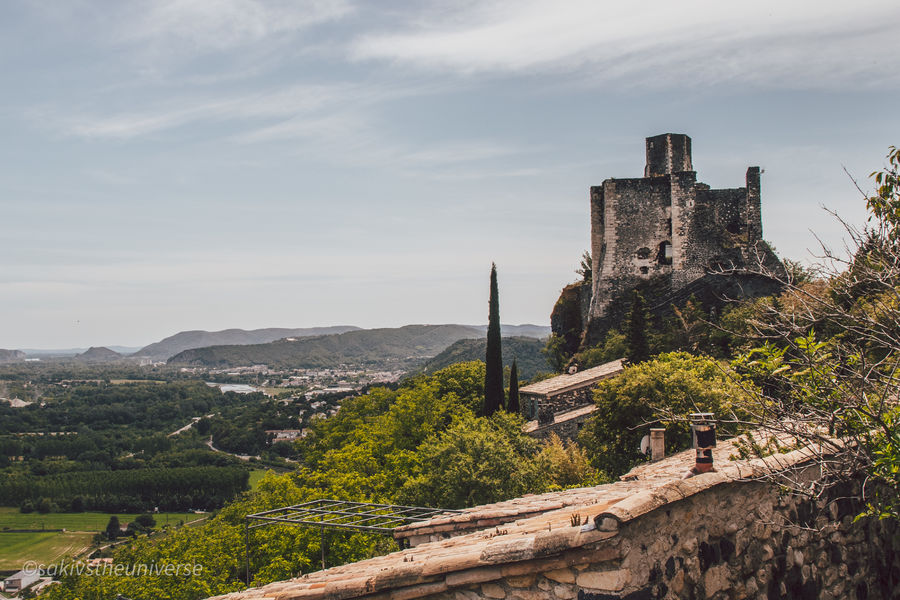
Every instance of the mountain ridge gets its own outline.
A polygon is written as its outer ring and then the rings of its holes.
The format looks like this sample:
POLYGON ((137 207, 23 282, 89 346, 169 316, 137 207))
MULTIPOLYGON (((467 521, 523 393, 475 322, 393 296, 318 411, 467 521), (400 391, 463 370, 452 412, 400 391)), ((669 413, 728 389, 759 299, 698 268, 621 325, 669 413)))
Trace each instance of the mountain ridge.
POLYGON ((248 330, 233 328, 217 331, 194 330, 182 331, 146 346, 134 353, 134 357, 145 357, 158 360, 166 360, 186 350, 205 347, 232 345, 246 345, 263 344, 290 337, 305 337, 344 333, 350 331, 360 330, 361 328, 349 325, 307 328, 267 328, 248 330))
MULTIPOLYGON (((520 382, 525 382, 540 374, 551 373, 552 369, 542 352, 546 342, 537 338, 522 336, 503 336, 501 340, 501 349, 504 367, 508 368, 516 358, 520 382)), ((437 355, 427 361, 421 368, 417 369, 414 373, 424 373, 429 374, 456 363, 477 360, 485 361, 486 338, 459 339, 437 355)))
POLYGON ((222 345, 185 350, 169 359, 168 364, 210 367, 231 367, 265 364, 272 368, 313 368, 330 367, 342 364, 365 364, 383 366, 410 366, 437 354, 459 339, 482 337, 482 332, 475 328, 461 325, 445 324, 441 325, 408 325, 397 328, 360 329, 339 334, 300 338, 294 341, 283 339, 264 344, 246 345, 222 345))

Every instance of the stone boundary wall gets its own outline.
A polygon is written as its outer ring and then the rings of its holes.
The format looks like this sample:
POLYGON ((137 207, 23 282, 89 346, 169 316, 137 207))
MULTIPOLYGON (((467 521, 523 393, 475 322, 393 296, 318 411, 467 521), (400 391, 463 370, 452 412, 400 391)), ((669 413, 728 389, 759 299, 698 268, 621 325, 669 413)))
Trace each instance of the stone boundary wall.
POLYGON ((596 388, 596 384, 590 386, 553 395, 526 393, 520 393, 520 402, 527 419, 539 419, 542 412, 553 414, 570 411, 576 408, 594 403, 593 392, 596 388), (537 406, 537 412, 533 409, 537 406))
POLYGON ((546 440, 550 438, 551 434, 556 434, 561 440, 575 440, 577 437, 583 425, 592 415, 596 409, 595 405, 591 404, 577 409, 562 413, 558 413, 554 415, 554 420, 546 424, 540 424, 532 422, 527 424, 525 431, 528 435, 541 440, 546 440), (535 427, 531 427, 531 423, 534 423, 535 427))
POLYGON ((900 527, 894 522, 852 518, 861 508, 854 500, 839 497, 814 503, 780 493, 778 487, 758 478, 771 470, 805 468, 808 477, 816 474, 810 455, 802 451, 741 463, 718 462, 718 471, 683 480, 672 475, 686 465, 688 452, 634 470, 630 480, 596 488, 597 499, 449 539, 426 543, 404 551, 221 597, 233 600, 339 600, 361 598, 372 600, 533 600, 816 599, 885 600, 896 597, 900 586, 900 527))
POLYGON ((894 523, 869 519, 852 523, 857 506, 835 504, 817 515, 810 505, 780 495, 770 485, 756 481, 714 488, 622 525, 616 536, 555 559, 505 565, 498 570, 469 574, 470 585, 425 597, 429 600, 574 600, 760 599, 887 600, 900 596, 900 543, 890 541, 900 533, 894 523))

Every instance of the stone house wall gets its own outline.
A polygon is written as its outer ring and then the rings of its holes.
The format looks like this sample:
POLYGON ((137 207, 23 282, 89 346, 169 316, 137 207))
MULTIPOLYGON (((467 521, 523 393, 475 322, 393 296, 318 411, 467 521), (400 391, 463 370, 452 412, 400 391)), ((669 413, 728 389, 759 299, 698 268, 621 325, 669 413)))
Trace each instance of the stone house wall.
POLYGON ((471 574, 472 582, 458 589, 428 596, 429 600, 538 600, 585 600, 758 599, 886 600, 900 596, 900 542, 891 542, 900 532, 894 522, 865 519, 853 524, 856 506, 836 504, 819 514, 808 504, 780 496, 769 484, 745 482, 704 492, 623 525, 615 538, 550 560, 504 566, 492 573, 471 574))
MULTIPOLYGON (((581 388, 553 395, 521 393, 520 398, 520 405, 526 419, 534 419, 539 418, 539 413, 543 412, 551 415, 563 412, 594 403, 593 392, 597 385, 592 385, 581 388)), ((543 422, 551 422, 545 418, 543 422)))
POLYGON ((580 431, 584 424, 591 415, 593 411, 578 411, 578 414, 571 417, 566 417, 566 413, 559 415, 555 415, 554 421, 545 425, 540 425, 536 428, 525 432, 529 435, 540 440, 548 440, 552 434, 556 435, 562 440, 576 440, 580 431))
POLYGON ((430 539, 399 552, 220 597, 224 600, 350 600, 413 600, 734 600, 751 599, 890 600, 900 589, 900 527, 894 520, 854 519, 861 507, 840 490, 816 503, 780 493, 778 486, 764 480, 763 475, 786 468, 816 477, 810 454, 803 450, 752 461, 729 462, 727 446, 715 449, 717 471, 682 480, 679 475, 692 461, 690 451, 635 468, 623 481, 600 486, 518 499, 450 515, 416 526, 415 536, 430 539))

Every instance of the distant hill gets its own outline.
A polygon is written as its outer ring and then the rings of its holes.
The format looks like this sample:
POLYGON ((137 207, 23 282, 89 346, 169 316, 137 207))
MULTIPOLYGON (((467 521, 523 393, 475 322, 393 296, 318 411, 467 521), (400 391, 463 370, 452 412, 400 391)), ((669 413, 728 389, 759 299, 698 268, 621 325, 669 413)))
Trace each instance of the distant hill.
MULTIPOLYGON (((550 326, 542 326, 530 324, 513 325, 501 324, 501 335, 505 337, 524 337, 541 339, 545 339, 549 337, 552 331, 550 326)), ((487 329, 487 325, 469 325, 469 327, 473 327, 486 334, 487 329)))
POLYGON ((458 340, 466 338, 478 338, 484 334, 476 328, 459 325, 409 325, 398 328, 357 330, 335 335, 301 338, 295 341, 281 340, 265 344, 217 346, 185 350, 170 358, 168 364, 214 367, 228 367, 264 364, 274 368, 311 368, 332 367, 342 364, 366 364, 372 366, 396 366, 407 368, 439 353, 458 340))
MULTIPOLYGON (((541 351, 545 344, 542 340, 529 337, 502 337, 501 344, 504 366, 509 367, 516 358, 520 382, 528 380, 540 373, 553 372, 541 351)), ((449 365, 461 362, 485 359, 486 341, 485 337, 476 339, 463 339, 454 343, 439 354, 424 364, 417 372, 432 373, 449 365)))
POLYGON ((79 354, 74 357, 75 360, 81 362, 101 363, 108 362, 113 362, 122 359, 122 355, 106 347, 92 347, 83 353, 79 354))
POLYGON ((361 329, 354 326, 334 326, 314 328, 269 328, 252 330, 230 329, 213 332, 200 330, 184 331, 142 348, 133 355, 137 357, 146 357, 158 360, 166 360, 186 350, 211 346, 264 344, 285 338, 317 336, 333 334, 338 334, 361 329))
POLYGON ((17 362, 24 360, 26 356, 24 352, 18 350, 14 350, 0 349, 0 364, 4 363, 17 362))
MULTIPOLYGON (((65 358, 72 357, 85 352, 89 349, 82 347, 80 348, 34 349, 24 348, 20 349, 30 358, 65 358)), ((140 347, 135 347, 112 345, 107 345, 106 347, 124 356, 129 355, 140 349, 140 347)))

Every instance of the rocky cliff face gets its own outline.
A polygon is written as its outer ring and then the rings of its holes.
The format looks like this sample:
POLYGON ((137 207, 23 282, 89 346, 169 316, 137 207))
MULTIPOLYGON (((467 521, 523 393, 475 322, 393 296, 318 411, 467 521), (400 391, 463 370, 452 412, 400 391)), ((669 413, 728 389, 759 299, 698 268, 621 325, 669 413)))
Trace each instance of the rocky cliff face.
POLYGON ((569 355, 577 352, 582 343, 583 335, 587 326, 591 301, 591 283, 587 281, 581 281, 566 286, 562 291, 551 313, 551 328, 554 334, 565 340, 565 350, 569 355))

